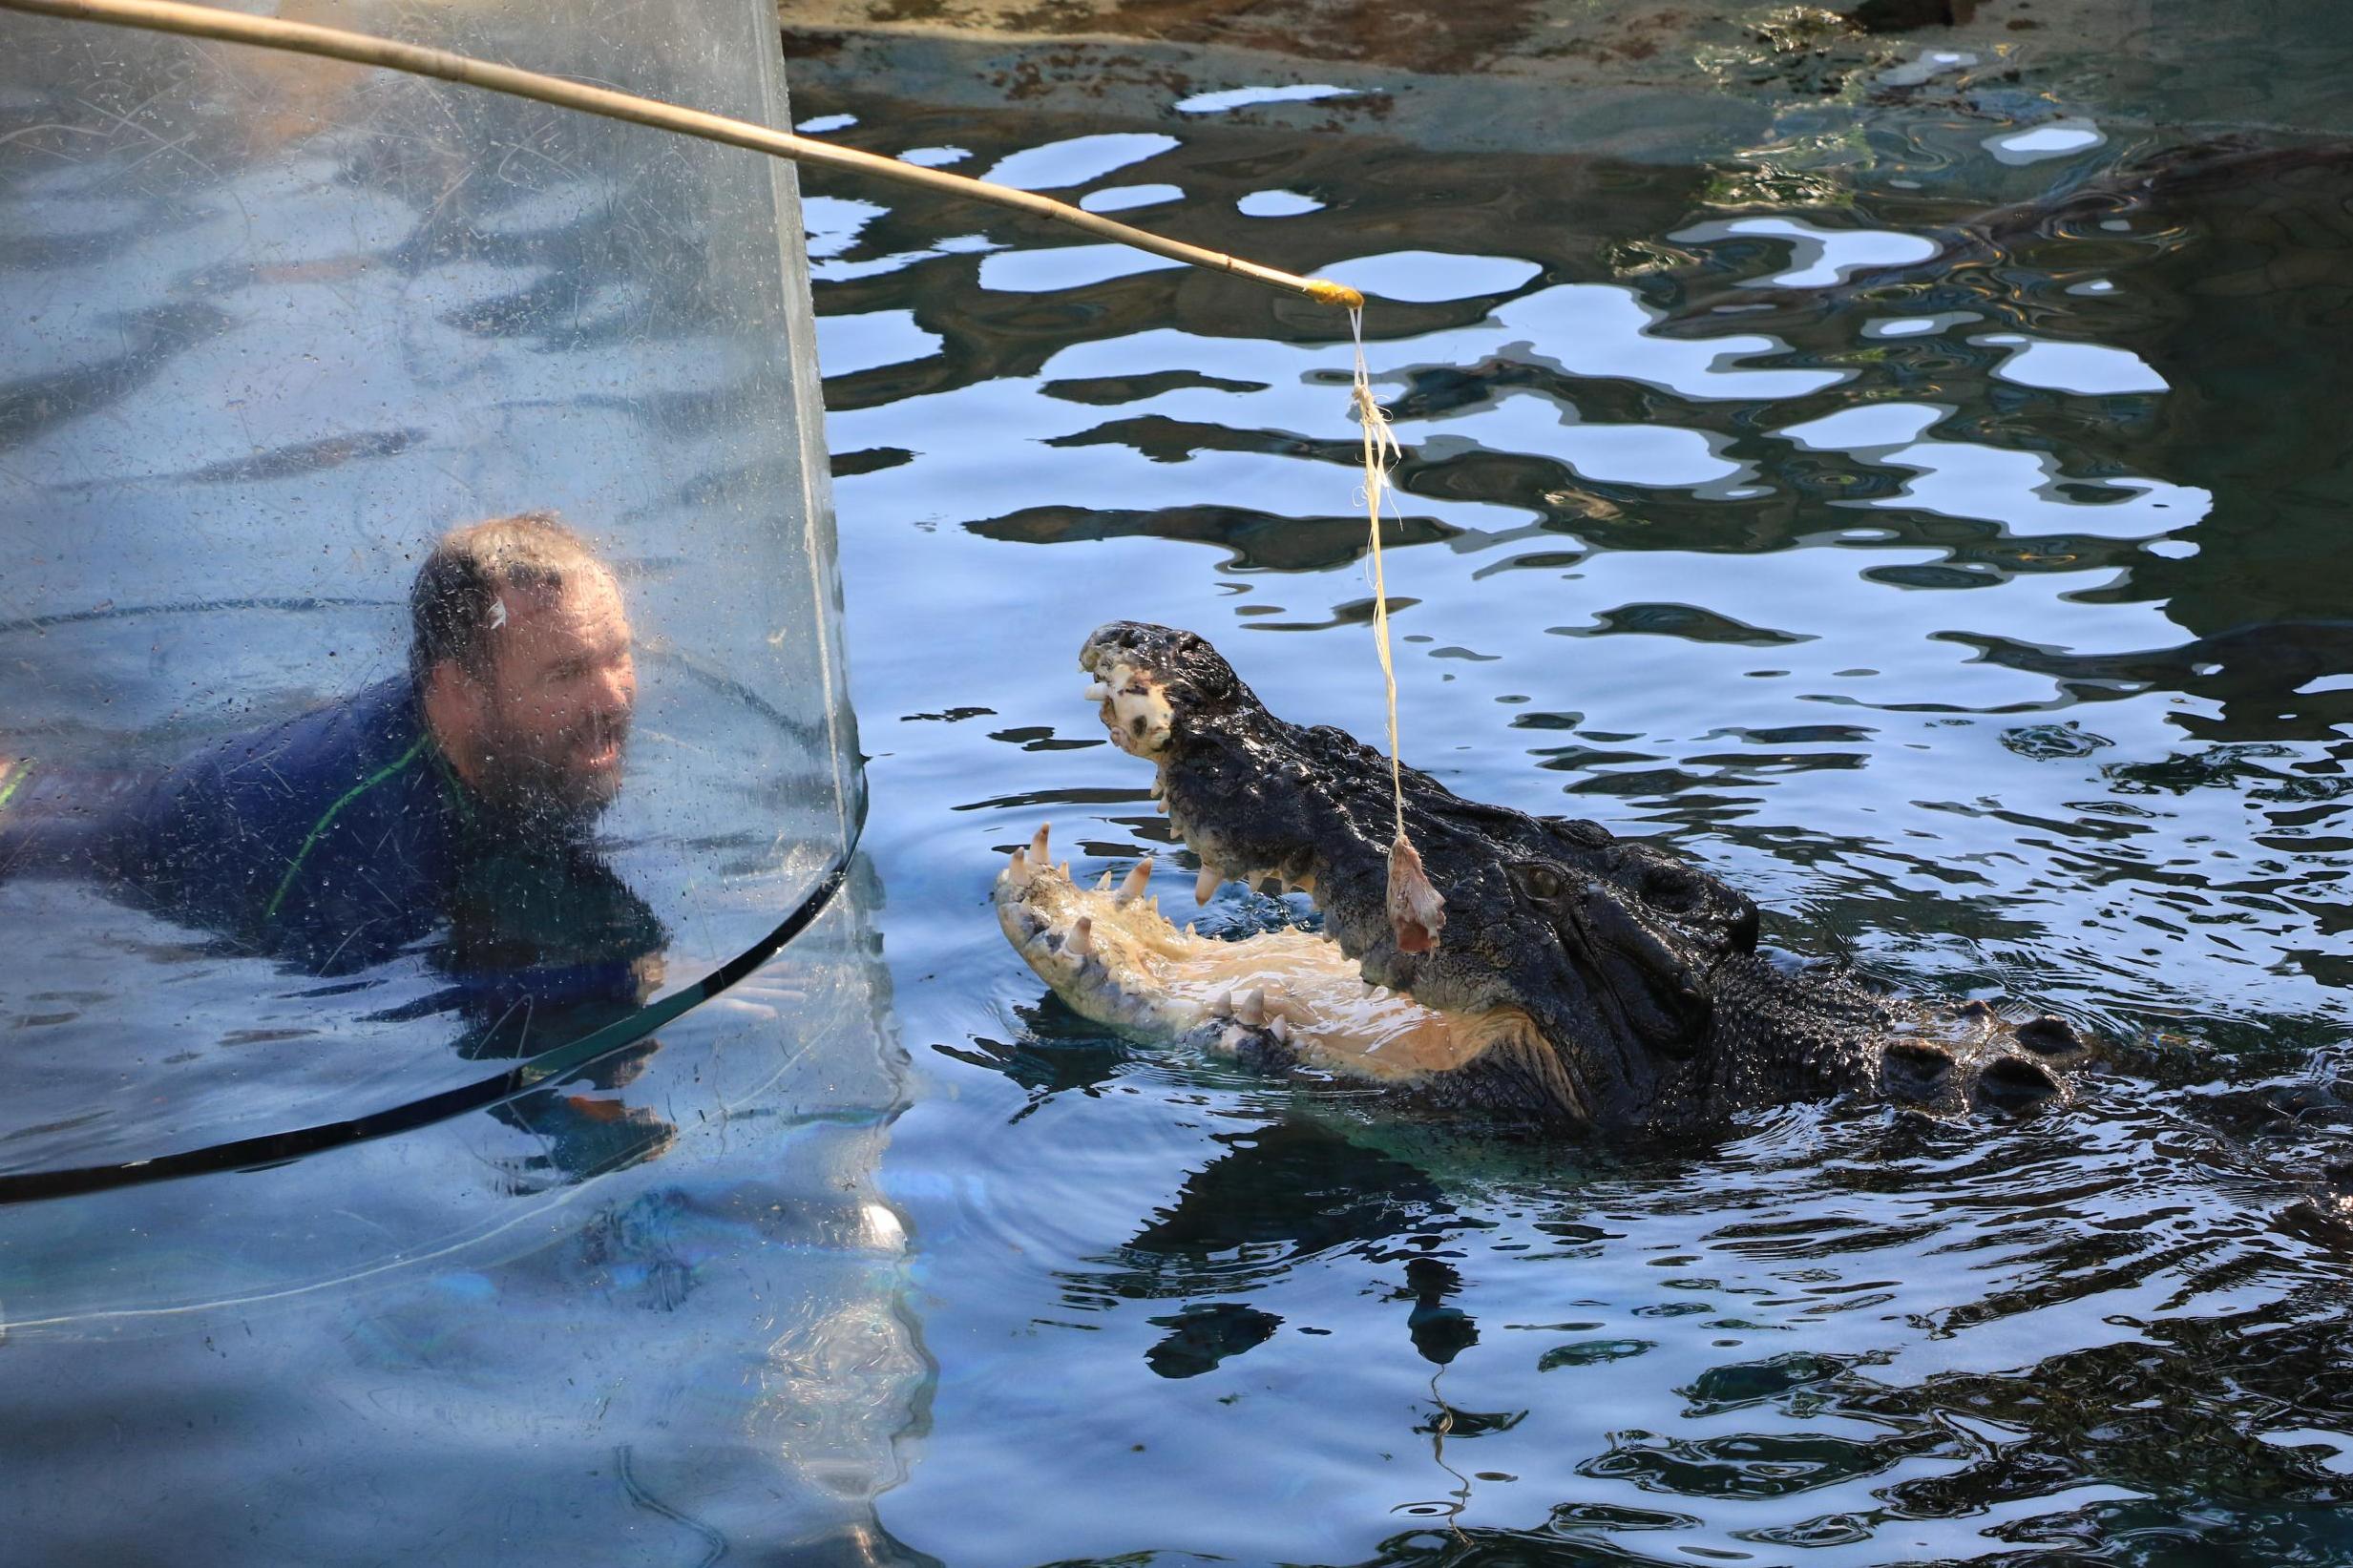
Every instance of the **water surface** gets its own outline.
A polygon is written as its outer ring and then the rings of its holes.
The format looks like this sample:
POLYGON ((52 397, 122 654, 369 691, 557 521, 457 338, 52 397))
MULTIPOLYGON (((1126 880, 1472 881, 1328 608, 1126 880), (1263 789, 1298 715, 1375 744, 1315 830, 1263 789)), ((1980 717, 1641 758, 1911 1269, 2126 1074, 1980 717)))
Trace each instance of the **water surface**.
MULTIPOLYGON (((1536 150, 1471 157, 1193 115, 1139 116, 1160 141, 1028 110, 956 115, 831 89, 800 99, 872 151, 951 146, 1084 200, 1095 188, 1183 192, 1140 221, 1374 291, 1367 359, 1407 449, 1389 559, 1406 757, 1466 795, 1595 820, 1697 858, 1766 907, 1768 940, 1930 993, 2055 1012, 2113 1043, 2069 1106, 2016 1122, 1921 1123, 1866 1104, 1790 1107, 1671 1154, 1512 1142, 1105 1036, 1063 1011, 1000 942, 984 900, 1000 857, 1046 819, 1082 875, 1169 855, 1140 768, 1103 743, 1072 659, 1102 619, 1161 619, 1208 635, 1278 714, 1379 733, 1343 323, 1314 308, 950 204, 846 189, 816 283, 853 651, 900 1019, 929 1093, 898 1126, 883 1177, 917 1236, 916 1308, 938 1379, 882 1520, 904 1546, 950 1561, 2338 1561, 2353 1549, 2340 1502, 2353 1457, 2344 1304, 2353 1253, 2321 1171, 2342 1158, 2353 668, 2342 444, 2304 411, 2342 403, 2348 158, 2338 146, 2169 151, 2162 136, 1914 104, 1791 112, 1771 144, 1694 144, 1686 160, 1627 163, 1536 150), (1803 136, 1837 115, 1843 156, 1811 160, 1803 136)), ((1298 914, 1229 886, 1198 917, 1236 932, 1298 914)), ((1159 890, 1187 919, 1191 864, 1159 890)))
MULTIPOLYGON (((2346 157, 2276 136, 2184 153, 2105 107, 2063 106, 1932 60, 1887 94, 1658 116, 1642 160, 1539 147, 1489 126, 1477 157, 1391 137, 1357 98, 1204 80, 1088 112, 941 110, 829 87, 801 94, 802 118, 859 146, 1006 178, 1375 292, 1367 358, 1407 447, 1390 563, 1406 756, 1469 796, 1588 817, 1699 859, 1770 909, 1768 940, 1918 992, 2056 1012, 2110 1042, 2069 1105, 2019 1121, 1920 1122, 1865 1103, 1788 1107, 1670 1152, 1514 1140, 1102 1035, 1055 1004, 996 933, 988 880, 1042 819, 1084 873, 1161 853, 1180 919, 1191 871, 1079 694, 1079 641, 1113 616, 1208 633, 1278 713, 1378 733, 1344 324, 1328 311, 936 199, 822 184, 809 206, 870 818, 870 875, 754 989, 690 1014, 606 1078, 305 1163, 11 1211, 0 1350, 20 1453, 0 1517, 36 1554, 471 1561, 931 1560, 2327 1563, 2349 1557, 2348 1233, 2330 1169, 2346 1161, 2347 763, 2353 698, 2343 447, 2346 157), (914 1057, 921 1099, 903 1116, 895 1040, 914 1057)), ((604 333, 634 323, 698 373, 715 362, 639 294, 583 302, 555 286, 617 211, 692 247, 657 170, 640 208, 565 177, 530 198, 323 157, 303 192, 390 189, 381 233, 287 227, 352 266, 218 284, 133 222, 88 243, 138 259, 204 310, 68 338, 0 412, 13 464, 193 343, 228 354, 288 287, 404 300, 436 325, 424 365, 522 377, 516 419, 576 393, 592 418, 538 446, 483 439, 428 397, 323 446, 301 387, 278 387, 267 440, 197 398, 189 451, 64 492, 11 491, 95 585, 124 567, 74 515, 129 516, 151 483, 221 485, 217 537, 289 599, 343 575, 284 547, 317 478, 449 446, 482 465, 426 510, 473 506, 484 472, 536 485, 570 442, 619 464, 616 431, 690 471, 570 470, 563 502, 645 533, 740 514, 782 471, 708 447, 728 399, 610 351, 604 333), (523 241, 478 266, 422 242, 457 224, 523 241)), ((129 916, 72 889, 34 891, 8 1030, 57 1099, 87 1099, 109 1030, 72 964, 207 1030, 212 1093, 118 1095, 104 1124, 38 1130, 53 1149, 128 1151, 147 1136, 444 1081, 458 1056, 211 1029, 263 993, 175 949, 137 972, 78 941, 129 916)), ((394 565, 362 603, 173 622, 270 701, 341 689, 300 659, 319 640, 395 660, 394 565)), ((163 657, 137 717, 81 712, 74 658, 166 646, 159 618, 118 616, 36 641, 46 721, 170 753, 187 669, 163 657)), ((743 764, 736 690, 678 661, 639 775, 718 822, 768 797, 675 787, 743 764)), ((690 912, 748 847, 683 826, 638 836, 634 869, 690 912)), ((632 580, 682 638, 713 597, 648 549, 632 580)), ((1197 917, 1237 934, 1301 912, 1228 888, 1197 917)), ((58 254, 21 244, 0 261, 76 299, 58 254)), ((681 916, 680 956, 715 960, 736 945, 681 916)))

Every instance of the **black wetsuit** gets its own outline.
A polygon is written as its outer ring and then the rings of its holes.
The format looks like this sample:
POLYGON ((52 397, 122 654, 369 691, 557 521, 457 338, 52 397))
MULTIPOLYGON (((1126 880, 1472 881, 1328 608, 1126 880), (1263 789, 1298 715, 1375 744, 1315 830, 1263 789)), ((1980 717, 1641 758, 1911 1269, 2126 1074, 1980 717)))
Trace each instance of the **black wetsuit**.
POLYGON ((221 932, 255 948, 326 972, 375 963, 430 930, 445 905, 444 893, 473 813, 471 800, 426 732, 411 682, 397 679, 264 729, 218 742, 179 763, 114 814, 114 823, 93 846, 95 872, 169 918, 221 932))
POLYGON ((578 835, 554 832, 492 811, 459 781, 428 732, 412 682, 396 677, 326 707, 213 743, 149 780, 69 772, 44 785, 35 765, 12 779, 17 811, 0 805, 0 832, 54 868, 93 876, 127 901, 319 973, 342 973, 380 962, 440 930, 432 958, 459 983, 506 993, 527 979, 526 991, 579 997, 635 990, 630 966, 663 944, 661 924, 578 835))
MULTIPOLYGON (((52 768, 25 760, 0 784, 0 881, 18 868, 91 877, 119 899, 313 973, 344 975, 414 950, 446 979, 443 987, 374 1018, 457 1018, 456 1053, 473 1059, 518 1057, 581 1037, 633 1012, 651 990, 667 936, 660 920, 580 834, 517 821, 490 809, 458 780, 427 731, 412 685, 405 677, 371 686, 340 702, 213 743, 159 774, 52 768)), ((575 1091, 609 1091, 629 1080, 655 1046, 649 1040, 492 1110, 504 1122, 546 1139, 545 1151, 517 1169, 518 1191, 541 1185, 544 1174, 578 1177, 659 1153, 676 1131, 655 1112, 575 1091)))

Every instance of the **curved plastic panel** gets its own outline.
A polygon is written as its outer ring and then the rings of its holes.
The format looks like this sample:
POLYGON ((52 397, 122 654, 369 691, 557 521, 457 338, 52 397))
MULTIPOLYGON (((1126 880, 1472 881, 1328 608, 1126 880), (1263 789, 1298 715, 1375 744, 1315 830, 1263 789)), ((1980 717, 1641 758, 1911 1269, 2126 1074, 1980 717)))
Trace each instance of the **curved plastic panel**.
POLYGON ((759 977, 589 1073, 474 1114, 286 1164, 0 1208, 0 1423, 41 1438, 11 1450, 6 1560, 40 1563, 183 1561, 515 1563, 716 1560, 873 1561, 873 1496, 901 1479, 896 1441, 914 1420, 928 1368, 900 1299, 905 1235, 873 1176, 900 1098, 901 1055, 887 1042, 890 996, 872 923, 874 888, 856 878, 759 977))
MULTIPOLYGON (((863 807, 838 652, 838 594, 801 245, 792 171, 754 156, 452 85, 263 52, 13 16, 0 18, 0 909, 14 1091, 0 1117, 0 1174, 141 1159, 416 1100, 609 1025, 755 947, 841 863, 863 807), (410 598, 445 532, 485 518, 554 512, 446 554, 427 586, 433 635, 420 642, 410 598)), ((785 118, 772 13, 758 5, 637 4, 555 26, 543 6, 313 4, 280 14, 401 37, 778 124, 785 118)))

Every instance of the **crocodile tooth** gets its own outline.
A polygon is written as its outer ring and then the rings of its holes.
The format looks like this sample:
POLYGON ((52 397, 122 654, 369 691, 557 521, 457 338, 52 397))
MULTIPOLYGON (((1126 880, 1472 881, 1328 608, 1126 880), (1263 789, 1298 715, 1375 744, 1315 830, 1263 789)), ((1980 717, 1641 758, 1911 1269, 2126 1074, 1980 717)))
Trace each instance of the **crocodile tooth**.
POLYGON ((1076 922, 1063 945, 1064 951, 1076 956, 1084 957, 1093 951, 1092 928, 1091 917, 1082 916, 1076 922))
POLYGON ((1155 807, 1158 812, 1165 815, 1168 813, 1168 805, 1165 799, 1155 800, 1155 807))
POLYGON ((1066 882, 1071 880, 1071 870, 1070 862, 1066 861, 1061 862, 1056 868, 1061 877, 1066 882))
POLYGON ((1091 702, 1101 702, 1110 696, 1110 688, 1103 682, 1098 680, 1089 683, 1082 691, 1082 696, 1084 700, 1091 702))
POLYGON ((1235 1010, 1235 993, 1229 989, 1220 994, 1213 1006, 1212 1011, 1216 1015, 1230 1017, 1235 1010))
POLYGON ((1235 1014, 1241 1022, 1251 1027, 1264 1027, 1268 1017, 1264 989, 1253 989, 1240 998, 1235 1014))
POLYGON ((1291 1029, 1287 1018, 1278 1014, 1269 1024, 1269 1030, 1274 1038, 1287 1045, 1291 1042, 1291 1029))
POLYGON ((1023 850, 1017 848, 1012 854, 1008 866, 1000 875, 1001 879, 1010 883, 1016 889, 1026 889, 1034 878, 1034 872, 1023 850))
POLYGON ((1194 893, 1197 905, 1207 905, 1215 894, 1222 880, 1214 866, 1204 864, 1196 879, 1194 893))
POLYGON ((1152 860, 1147 858, 1139 862, 1124 880, 1114 897, 1115 907, 1124 908, 1144 892, 1149 881, 1153 866, 1152 860))
POLYGON ((1050 824, 1041 824, 1029 846, 1029 859, 1040 868, 1049 864, 1049 845, 1050 824))
POLYGON ((1107 868, 1103 874, 1094 890, 1099 893, 1110 891, 1113 887, 1113 872, 1107 868))
POLYGON ((1149 789, 1149 797, 1157 801, 1164 799, 1166 791, 1164 778, 1160 773, 1156 772, 1149 789))

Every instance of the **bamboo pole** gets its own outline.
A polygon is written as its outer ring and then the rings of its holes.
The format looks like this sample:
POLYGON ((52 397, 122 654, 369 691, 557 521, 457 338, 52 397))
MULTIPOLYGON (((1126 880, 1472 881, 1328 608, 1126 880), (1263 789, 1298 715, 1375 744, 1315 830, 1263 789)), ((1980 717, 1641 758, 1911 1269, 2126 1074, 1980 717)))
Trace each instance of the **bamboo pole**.
POLYGON ((1363 296, 1342 283, 1298 276, 1137 229, 1037 194, 918 166, 744 121, 438 50, 338 29, 255 16, 171 0, 0 0, 0 10, 125 27, 303 53, 446 80, 759 152, 768 156, 912 184, 1042 217, 1121 244, 1304 296, 1320 303, 1358 309, 1363 296))

